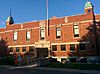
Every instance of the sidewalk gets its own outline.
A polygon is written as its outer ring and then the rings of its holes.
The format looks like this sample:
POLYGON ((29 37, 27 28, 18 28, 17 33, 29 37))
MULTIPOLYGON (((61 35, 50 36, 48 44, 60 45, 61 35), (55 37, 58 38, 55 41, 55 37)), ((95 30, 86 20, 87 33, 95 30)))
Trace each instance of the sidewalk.
POLYGON ((37 64, 33 64, 35 65, 28 65, 20 66, 16 66, 4 65, 0 65, 0 69, 19 69, 28 68, 32 68, 37 66, 37 64))
POLYGON ((13 66, 8 65, 0 65, 0 69, 8 69, 8 68, 13 66))

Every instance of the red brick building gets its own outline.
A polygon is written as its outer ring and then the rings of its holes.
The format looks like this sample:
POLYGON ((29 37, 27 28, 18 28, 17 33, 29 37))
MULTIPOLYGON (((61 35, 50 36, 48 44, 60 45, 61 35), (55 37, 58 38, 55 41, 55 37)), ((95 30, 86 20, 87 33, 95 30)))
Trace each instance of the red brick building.
POLYGON ((32 22, 23 23, 19 24, 14 24, 14 22, 12 16, 9 16, 6 21, 6 28, 0 28, 0 38, 5 40, 7 43, 9 50, 8 50, 10 54, 17 53, 19 53, 24 54, 24 53, 32 51, 35 52, 37 58, 38 57, 50 57, 55 58, 59 61, 61 61, 69 59, 68 61, 86 61, 84 62, 96 61, 98 60, 99 52, 100 52, 99 48, 100 44, 100 35, 99 37, 100 31, 100 15, 98 15, 94 14, 93 7, 94 6, 90 3, 92 2, 87 1, 85 4, 84 10, 84 14, 75 15, 71 16, 67 16, 58 18, 54 16, 47 21, 48 20, 43 20, 32 22))

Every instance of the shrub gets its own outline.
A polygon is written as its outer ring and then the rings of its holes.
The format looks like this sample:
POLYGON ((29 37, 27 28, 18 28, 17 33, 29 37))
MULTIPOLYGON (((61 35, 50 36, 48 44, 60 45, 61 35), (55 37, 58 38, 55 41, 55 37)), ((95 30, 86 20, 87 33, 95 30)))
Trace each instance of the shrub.
POLYGON ((5 65, 14 65, 14 57, 11 55, 3 57, 0 59, 0 64, 5 65))

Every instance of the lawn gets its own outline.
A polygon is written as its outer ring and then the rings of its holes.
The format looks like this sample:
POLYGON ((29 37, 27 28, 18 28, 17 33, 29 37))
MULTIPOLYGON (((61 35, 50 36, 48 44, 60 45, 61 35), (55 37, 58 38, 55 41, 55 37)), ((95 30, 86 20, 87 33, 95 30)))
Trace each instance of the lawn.
POLYGON ((54 62, 49 64, 45 67, 47 67, 60 68, 67 68, 76 69, 89 70, 100 70, 100 64, 81 64, 73 63, 63 64, 58 62, 54 62))

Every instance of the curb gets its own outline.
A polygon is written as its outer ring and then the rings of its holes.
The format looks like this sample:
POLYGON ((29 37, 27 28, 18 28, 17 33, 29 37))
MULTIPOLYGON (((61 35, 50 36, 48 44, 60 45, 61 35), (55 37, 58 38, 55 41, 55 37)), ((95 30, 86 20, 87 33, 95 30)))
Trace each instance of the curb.
POLYGON ((20 69, 29 68, 36 67, 38 65, 36 64, 32 65, 28 65, 22 66, 10 66, 4 65, 6 66, 0 65, 1 70, 2 69, 20 69))
POLYGON ((22 66, 14 67, 10 67, 7 69, 20 69, 29 68, 36 67, 38 65, 36 64, 32 65, 22 66))

